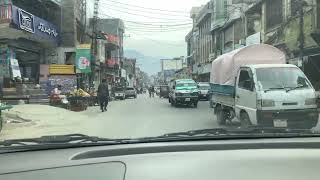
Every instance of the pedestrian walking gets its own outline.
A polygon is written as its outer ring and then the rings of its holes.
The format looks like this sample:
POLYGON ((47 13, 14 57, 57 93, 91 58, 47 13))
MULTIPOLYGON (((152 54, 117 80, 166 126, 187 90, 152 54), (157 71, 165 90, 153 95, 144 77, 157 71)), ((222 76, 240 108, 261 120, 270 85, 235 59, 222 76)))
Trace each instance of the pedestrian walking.
POLYGON ((99 84, 97 95, 100 103, 100 107, 102 112, 107 111, 107 107, 109 98, 109 91, 107 81, 106 79, 103 79, 100 85, 99 84))

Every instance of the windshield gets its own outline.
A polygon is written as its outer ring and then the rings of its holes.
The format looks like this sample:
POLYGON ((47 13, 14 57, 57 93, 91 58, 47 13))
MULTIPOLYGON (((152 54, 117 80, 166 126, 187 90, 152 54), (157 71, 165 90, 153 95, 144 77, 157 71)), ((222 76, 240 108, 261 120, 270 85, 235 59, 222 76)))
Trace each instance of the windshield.
POLYGON ((199 85, 199 90, 209 90, 210 88, 210 86, 208 85, 199 85))
POLYGON ((310 85, 302 71, 297 68, 289 68, 277 67, 275 68, 259 68, 256 70, 257 76, 257 80, 262 89, 279 88, 294 88, 298 87, 305 88, 310 88, 310 85))
POLYGON ((177 83, 176 86, 177 87, 181 88, 182 87, 192 87, 196 86, 196 83, 177 83))
MULTIPOLYGON (((2 140, 37 138, 44 136, 67 135, 77 138, 87 138, 91 136, 112 139, 128 139, 138 143, 149 138, 163 137, 162 141, 167 141, 167 134, 178 133, 173 135, 179 138, 181 134, 187 139, 194 137, 218 137, 222 134, 231 138, 240 135, 254 138, 258 134, 264 136, 263 129, 271 129, 270 133, 278 137, 290 131, 276 132, 281 129, 320 130, 318 107, 320 86, 320 0, 146 0, 0 0, 0 151, 2 140), (246 130, 244 135, 237 130, 246 130), (249 131, 257 128, 262 131, 249 131)), ((38 144, 45 144, 43 140, 38 144)))

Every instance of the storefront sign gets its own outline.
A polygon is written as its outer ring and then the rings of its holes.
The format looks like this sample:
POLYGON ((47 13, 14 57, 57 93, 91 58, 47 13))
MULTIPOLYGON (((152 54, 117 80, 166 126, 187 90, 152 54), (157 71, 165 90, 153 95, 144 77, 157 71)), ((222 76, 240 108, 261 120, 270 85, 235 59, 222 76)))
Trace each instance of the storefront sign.
POLYGON ((51 64, 49 68, 49 72, 52 76, 52 74, 59 75, 59 74, 61 75, 62 74, 67 75, 71 75, 75 74, 74 67, 74 65, 70 65, 56 64, 52 64, 52 66, 51 64))
POLYGON ((78 70, 82 73, 90 73, 91 71, 91 56, 90 45, 88 44, 85 44, 78 46, 76 50, 76 66, 77 70, 78 70))
POLYGON ((107 62, 107 66, 110 67, 115 67, 116 63, 116 60, 111 58, 112 59, 108 59, 107 62))
POLYGON ((21 9, 18 9, 19 26, 21 30, 22 29, 28 32, 33 33, 35 32, 34 21, 34 16, 31 14, 21 9))
POLYGON ((60 38, 60 34, 58 31, 57 27, 51 23, 28 12, 24 10, 12 5, 12 23, 18 28, 23 30, 34 34, 54 41, 59 44, 60 38))
POLYGON ((14 78, 17 77, 21 77, 21 74, 19 64, 17 59, 10 59, 12 73, 12 77, 14 78))
POLYGON ((116 35, 108 34, 104 34, 104 35, 106 39, 109 43, 118 44, 119 40, 119 39, 116 35))

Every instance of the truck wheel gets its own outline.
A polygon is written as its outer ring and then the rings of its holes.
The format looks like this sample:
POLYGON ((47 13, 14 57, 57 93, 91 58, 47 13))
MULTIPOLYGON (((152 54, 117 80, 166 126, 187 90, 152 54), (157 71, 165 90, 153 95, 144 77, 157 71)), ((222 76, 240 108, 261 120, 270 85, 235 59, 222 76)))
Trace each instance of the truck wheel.
POLYGON ((252 125, 251 124, 251 123, 249 115, 245 112, 243 112, 240 114, 240 118, 241 128, 247 128, 252 125))
POLYGON ((218 124, 221 125, 225 125, 226 124, 226 120, 225 113, 221 108, 218 108, 216 112, 217 120, 218 124))

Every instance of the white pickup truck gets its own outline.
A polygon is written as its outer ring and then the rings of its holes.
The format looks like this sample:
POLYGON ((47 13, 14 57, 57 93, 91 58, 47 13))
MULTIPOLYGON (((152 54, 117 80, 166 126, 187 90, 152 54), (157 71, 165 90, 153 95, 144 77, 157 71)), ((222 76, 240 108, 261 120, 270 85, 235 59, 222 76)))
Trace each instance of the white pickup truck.
POLYGON ((278 49, 269 45, 261 44, 244 47, 218 57, 212 64, 212 74, 211 79, 213 108, 216 115, 218 123, 222 125, 236 117, 240 120, 241 127, 247 128, 251 126, 275 127, 282 128, 302 128, 309 129, 317 125, 319 115, 317 109, 315 91, 308 79, 300 69, 294 65, 285 64, 285 55, 278 49))

